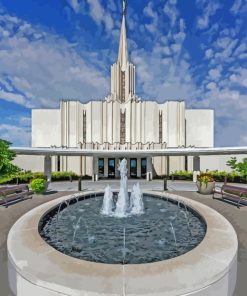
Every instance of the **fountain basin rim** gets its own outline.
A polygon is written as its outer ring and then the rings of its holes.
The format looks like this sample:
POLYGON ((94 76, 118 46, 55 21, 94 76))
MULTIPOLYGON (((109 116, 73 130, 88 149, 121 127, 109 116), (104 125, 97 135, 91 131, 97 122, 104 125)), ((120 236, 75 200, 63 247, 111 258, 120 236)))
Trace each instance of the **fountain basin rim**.
MULTIPOLYGON (((85 295, 90 292, 94 294, 87 295, 117 295, 122 294, 124 281, 125 289, 125 295, 171 295, 184 295, 211 286, 225 278, 234 267, 236 263, 238 242, 235 231, 230 223, 222 216, 214 210, 198 202, 168 192, 168 198, 183 201, 203 218, 207 225, 207 231, 204 239, 197 247, 183 255, 168 260, 151 263, 121 265, 98 263, 81 260, 65 255, 48 245, 40 236, 38 230, 40 219, 63 201, 71 199, 73 195, 62 197, 44 204, 32 210, 24 215, 14 224, 9 233, 7 242, 9 262, 13 272, 15 271, 22 279, 41 289, 56 291, 62 295, 78 295, 79 291, 85 291, 85 295), (161 280, 165 278, 167 281, 161 280)), ((166 198, 167 192, 143 191, 144 194, 166 198)), ((87 191, 79 195, 84 196, 103 193, 102 191, 87 191)))

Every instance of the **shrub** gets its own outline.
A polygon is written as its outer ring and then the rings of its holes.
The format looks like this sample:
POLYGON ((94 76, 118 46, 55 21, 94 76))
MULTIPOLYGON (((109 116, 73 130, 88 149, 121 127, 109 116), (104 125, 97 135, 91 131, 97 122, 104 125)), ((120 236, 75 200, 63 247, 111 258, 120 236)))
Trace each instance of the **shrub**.
POLYGON ((193 173, 188 171, 184 171, 180 170, 181 171, 175 171, 171 173, 171 174, 176 181, 176 179, 181 180, 192 180, 193 176, 193 173))
POLYGON ((42 178, 35 178, 37 179, 33 179, 30 184, 31 189, 36 193, 43 193, 45 191, 46 187, 46 180, 42 178))
POLYGON ((70 172, 52 172, 52 181, 59 181, 70 180, 72 178, 73 180, 77 180, 78 178, 77 174, 74 173, 74 172, 68 171, 70 172))

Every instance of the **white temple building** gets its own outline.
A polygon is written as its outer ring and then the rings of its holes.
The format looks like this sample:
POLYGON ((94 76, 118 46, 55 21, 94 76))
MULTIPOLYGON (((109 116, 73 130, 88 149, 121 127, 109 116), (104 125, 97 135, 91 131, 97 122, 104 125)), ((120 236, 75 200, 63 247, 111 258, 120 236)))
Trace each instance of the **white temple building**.
MULTIPOLYGON (((136 69, 129 59, 126 31, 126 11, 124 7, 123 12, 119 48, 117 61, 111 67, 111 92, 108 97, 99 101, 94 100, 83 103, 77 100, 61 100, 59 109, 32 109, 32 147, 76 147, 88 149, 102 150, 106 149, 115 150, 142 150, 184 147, 214 147, 214 111, 207 109, 187 109, 184 101, 166 101, 159 103, 155 101, 143 100, 136 95, 136 69)), ((113 178, 118 176, 117 166, 120 159, 107 157, 103 158, 79 156, 52 156, 52 171, 73 171, 78 174, 91 176, 96 173, 97 177, 113 178)), ((162 156, 142 158, 134 154, 128 161, 130 177, 141 177, 146 178, 147 167, 151 166, 152 176, 159 175, 165 175, 176 170, 193 170, 192 157, 181 156, 171 157, 162 156)), ((42 171, 44 167, 44 161, 42 156, 36 157, 28 164, 28 168, 34 171, 42 171)), ((27 169, 26 165, 20 166, 27 169)))

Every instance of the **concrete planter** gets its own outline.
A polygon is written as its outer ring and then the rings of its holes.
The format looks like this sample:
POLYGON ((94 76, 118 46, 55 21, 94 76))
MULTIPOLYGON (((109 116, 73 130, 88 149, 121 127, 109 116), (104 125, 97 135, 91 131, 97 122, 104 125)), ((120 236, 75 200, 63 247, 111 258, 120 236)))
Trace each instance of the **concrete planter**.
POLYGON ((196 183, 197 185, 198 191, 201 195, 202 194, 208 195, 213 193, 213 189, 215 185, 215 184, 214 180, 213 182, 208 182, 207 184, 205 183, 200 183, 198 180, 196 183))

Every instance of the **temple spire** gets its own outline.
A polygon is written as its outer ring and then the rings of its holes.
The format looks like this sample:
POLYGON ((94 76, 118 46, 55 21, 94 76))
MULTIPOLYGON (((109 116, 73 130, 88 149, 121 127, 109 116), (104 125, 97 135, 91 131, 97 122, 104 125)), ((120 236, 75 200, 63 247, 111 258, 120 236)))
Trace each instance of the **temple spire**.
POLYGON ((126 0, 123 0, 123 15, 126 15, 126 0))
POLYGON ((128 48, 127 44, 126 27, 125 21, 126 11, 126 0, 123 0, 123 10, 121 30, 120 39, 119 49, 118 56, 118 63, 120 64, 122 72, 123 71, 125 71, 127 65, 128 59, 128 48))

